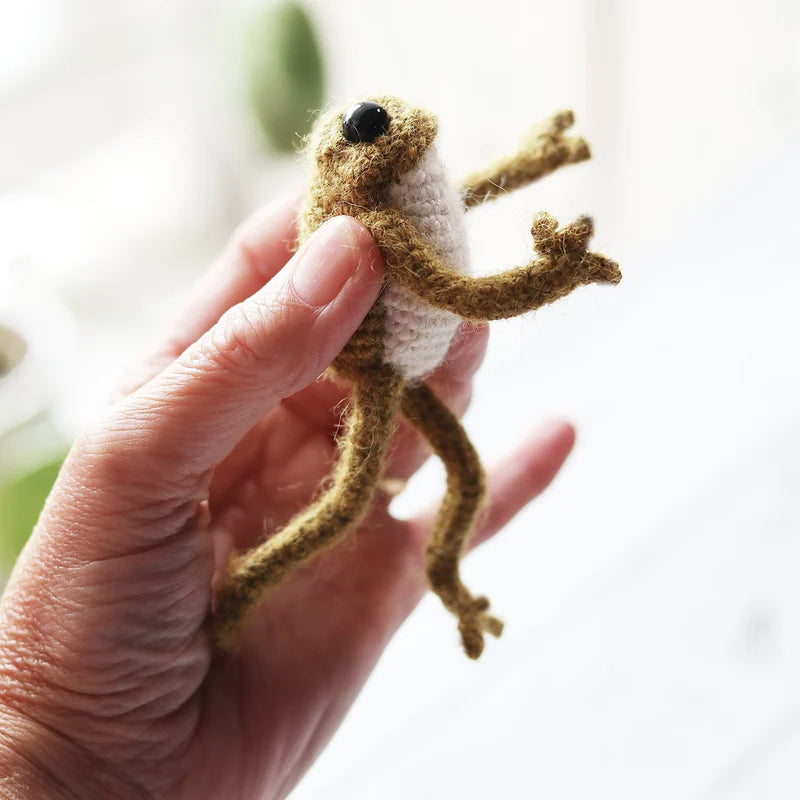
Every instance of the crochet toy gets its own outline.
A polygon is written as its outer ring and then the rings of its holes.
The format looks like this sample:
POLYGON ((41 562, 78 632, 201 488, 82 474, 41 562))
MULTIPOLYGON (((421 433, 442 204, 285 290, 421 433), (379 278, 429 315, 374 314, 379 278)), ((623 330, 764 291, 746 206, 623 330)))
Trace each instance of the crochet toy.
POLYGON ((477 455, 459 421, 424 382, 424 377, 441 363, 461 320, 484 321, 516 316, 552 302, 581 285, 597 282, 616 283, 622 278, 616 263, 586 249, 594 230, 591 219, 583 216, 560 230, 555 219, 544 212, 535 217, 531 231, 537 255, 528 265, 486 277, 470 277, 464 211, 533 181, 563 165, 579 162, 591 157, 585 140, 563 136, 574 120, 571 111, 559 112, 531 133, 519 153, 465 179, 459 193, 449 185, 435 143, 438 122, 432 114, 387 95, 321 116, 310 135, 311 181, 298 223, 300 244, 327 219, 342 214, 354 216, 370 230, 385 258, 385 285, 378 301, 333 364, 332 373, 352 387, 347 423, 338 443, 339 456, 331 482, 312 504, 259 546, 231 562, 228 582, 219 593, 213 619, 215 638, 221 648, 231 648, 248 611, 300 564, 335 542, 362 521, 381 478, 394 418, 398 411, 421 432, 447 469, 447 489, 426 552, 426 571, 431 588, 457 617, 465 653, 475 659, 482 653, 484 632, 499 636, 503 624, 488 613, 488 599, 473 596, 459 579, 459 560, 485 493, 484 473, 477 455))

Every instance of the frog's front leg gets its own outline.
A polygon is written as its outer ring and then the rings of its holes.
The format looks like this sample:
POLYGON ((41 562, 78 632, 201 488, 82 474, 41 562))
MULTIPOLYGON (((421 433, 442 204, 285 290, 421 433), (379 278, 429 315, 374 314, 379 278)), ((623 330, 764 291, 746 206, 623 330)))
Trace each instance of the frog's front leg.
POLYGON ((404 215, 395 209, 386 208, 379 216, 367 211, 359 217, 373 233, 383 253, 388 277, 429 304, 475 322, 514 317, 553 302, 580 286, 592 283, 617 283, 622 279, 619 267, 615 262, 587 249, 593 230, 592 220, 583 216, 560 230, 554 217, 544 213, 537 215, 532 225, 532 234, 538 255, 526 265, 493 275, 474 277, 462 274, 447 267, 404 215))
POLYGON ((559 228, 556 219, 546 212, 540 212, 534 219, 531 230, 536 250, 544 259, 539 273, 549 278, 554 299, 567 294, 579 286, 594 283, 620 283, 621 274, 617 263, 600 254, 588 250, 589 243, 594 233, 594 222, 589 216, 582 216, 563 228, 559 228))
POLYGON ((587 141, 580 137, 565 137, 564 132, 574 124, 574 114, 570 109, 556 113, 532 130, 524 140, 519 151, 514 155, 500 160, 486 168, 472 174, 463 180, 460 187, 465 206, 469 209, 504 194, 523 187, 562 166, 586 160, 592 155, 587 141))

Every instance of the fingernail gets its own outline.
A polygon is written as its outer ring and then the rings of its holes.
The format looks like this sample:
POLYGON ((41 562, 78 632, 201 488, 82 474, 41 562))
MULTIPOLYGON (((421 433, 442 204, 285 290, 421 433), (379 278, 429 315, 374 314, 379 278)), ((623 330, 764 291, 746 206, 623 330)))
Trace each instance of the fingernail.
POLYGON ((327 221, 315 232, 297 254, 291 280, 296 293, 304 301, 310 305, 319 307, 327 305, 339 294, 347 281, 356 271, 359 261, 358 243, 353 227, 353 222, 349 217, 339 216, 327 221))

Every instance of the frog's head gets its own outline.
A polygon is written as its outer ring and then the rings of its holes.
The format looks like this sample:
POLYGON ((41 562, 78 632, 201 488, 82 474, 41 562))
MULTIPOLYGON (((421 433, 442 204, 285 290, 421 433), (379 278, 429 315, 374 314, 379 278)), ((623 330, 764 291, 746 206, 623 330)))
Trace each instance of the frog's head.
POLYGON ((320 117, 310 135, 309 150, 313 163, 314 181, 324 193, 341 201, 372 207, 379 203, 389 185, 417 165, 436 137, 438 127, 436 118, 430 113, 390 96, 382 96, 359 102, 347 108, 328 112, 320 117))

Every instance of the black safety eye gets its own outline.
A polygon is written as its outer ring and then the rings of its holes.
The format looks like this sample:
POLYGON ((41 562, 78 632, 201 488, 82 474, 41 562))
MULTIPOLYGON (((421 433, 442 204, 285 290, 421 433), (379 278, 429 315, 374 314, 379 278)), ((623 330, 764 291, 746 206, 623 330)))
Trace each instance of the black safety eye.
POLYGON ((342 119, 342 131, 345 138, 352 143, 371 142, 388 130, 389 124, 389 116, 385 109, 377 103, 369 101, 364 101, 353 105, 346 110, 342 119))

